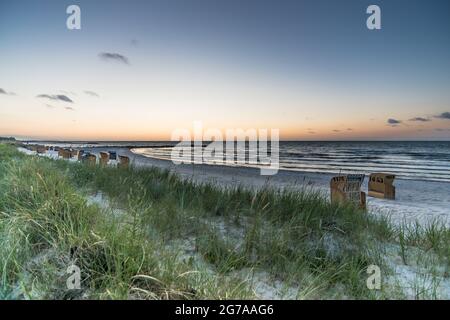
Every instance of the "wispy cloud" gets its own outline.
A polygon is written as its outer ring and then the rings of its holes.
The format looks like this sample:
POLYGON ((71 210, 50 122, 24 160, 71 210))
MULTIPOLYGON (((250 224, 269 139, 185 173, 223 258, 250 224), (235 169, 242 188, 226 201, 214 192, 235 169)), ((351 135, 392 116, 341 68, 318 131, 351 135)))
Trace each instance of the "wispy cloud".
POLYGON ((85 90, 84 93, 90 96, 95 97, 100 97, 98 96, 100 95, 95 92, 87 90, 85 90))
POLYGON ((397 126, 397 125, 402 123, 402 121, 400 120, 395 119, 391 118, 390 117, 387 121, 388 125, 393 126, 397 126))
POLYGON ((9 95, 17 95, 13 92, 8 92, 2 88, 0 88, 0 94, 9 95))
POLYGON ((352 128, 348 128, 345 130, 349 131, 353 131, 353 129, 352 128))
POLYGON ((341 132, 341 130, 335 129, 332 131, 337 133, 341 132))
POLYGON ((128 65, 129 63, 129 59, 125 56, 121 54, 115 53, 103 52, 99 54, 99 57, 103 60, 107 61, 111 60, 123 63, 128 65))
POLYGON ((436 116, 436 118, 445 119, 446 119, 450 120, 450 112, 445 112, 441 113, 442 114, 436 116))
POLYGON ((420 122, 427 122, 431 121, 431 119, 422 117, 416 117, 409 119, 409 121, 420 122))
POLYGON ((131 45, 135 47, 137 47, 139 45, 139 41, 136 39, 132 39, 130 42, 131 45))
POLYGON ((40 98, 44 98, 56 101, 61 101, 70 103, 74 103, 68 96, 64 95, 54 95, 44 94, 40 94, 35 97, 40 98))
MULTIPOLYGON (((49 109, 56 109, 58 108, 59 110, 59 107, 54 106, 49 104, 45 104, 45 107, 49 109)), ((76 110, 73 107, 67 106, 63 108, 65 109, 63 110, 74 111, 76 110)))

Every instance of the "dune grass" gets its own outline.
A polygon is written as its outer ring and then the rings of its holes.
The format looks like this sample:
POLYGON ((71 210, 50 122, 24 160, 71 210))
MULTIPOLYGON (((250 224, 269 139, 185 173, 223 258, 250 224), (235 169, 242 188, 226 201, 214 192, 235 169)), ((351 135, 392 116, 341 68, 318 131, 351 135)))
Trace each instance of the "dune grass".
POLYGON ((389 272, 385 260, 385 242, 398 244, 406 265, 410 246, 434 252, 439 262, 449 265, 449 230, 437 223, 424 228, 416 226, 398 228, 391 225, 387 219, 376 218, 354 207, 333 205, 321 194, 311 189, 279 190, 266 187, 253 191, 241 186, 224 188, 207 183, 200 184, 156 168, 136 168, 122 169, 85 165, 22 155, 11 146, 0 145, 0 269, 0 298, 73 298, 220 299, 265 297, 257 287, 262 281, 267 285, 282 283, 280 298, 357 298, 370 299, 403 297, 386 285, 379 291, 369 290, 366 285, 368 265, 377 265, 389 272), (82 272, 82 290, 69 290, 66 285, 67 267, 75 263, 82 272), (106 197, 107 207, 87 201, 94 192, 100 192, 106 197))

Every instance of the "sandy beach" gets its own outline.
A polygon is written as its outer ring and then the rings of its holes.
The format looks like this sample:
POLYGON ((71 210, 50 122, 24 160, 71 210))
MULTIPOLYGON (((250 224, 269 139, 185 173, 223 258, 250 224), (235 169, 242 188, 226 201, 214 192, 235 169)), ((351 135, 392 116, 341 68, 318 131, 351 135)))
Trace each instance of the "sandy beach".
MULTIPOLYGON (((329 192, 329 184, 332 174, 316 173, 282 170, 272 177, 261 176, 259 169, 244 167, 234 167, 202 164, 193 166, 189 164, 175 165, 170 161, 151 158, 135 154, 129 148, 87 148, 86 150, 98 155, 100 151, 115 151, 119 154, 130 157, 131 163, 137 167, 146 166, 152 166, 173 171, 185 178, 200 182, 210 182, 225 186, 232 186, 241 185, 254 188, 260 188, 266 185, 276 188, 316 188, 328 196, 329 192)), ((396 200, 386 200, 367 197, 367 204, 368 210, 371 214, 388 216, 395 224, 419 222, 423 226, 436 219, 450 226, 450 183, 429 181, 395 179, 396 191, 396 200)), ((362 190, 367 192, 367 177, 362 190)))
MULTIPOLYGON (((132 149, 124 147, 113 148, 109 147, 92 147, 82 149, 98 156, 101 151, 114 151, 119 155, 128 156, 135 167, 156 167, 170 170, 185 179, 190 179, 198 183, 208 182, 225 187, 234 187, 239 185, 255 189, 263 187, 297 189, 309 188, 323 193, 325 197, 329 197, 329 184, 332 174, 327 174, 282 170, 278 174, 269 177, 261 176, 258 168, 220 166, 216 165, 175 165, 170 161, 152 158, 133 153, 132 149)), ((397 179, 395 183, 397 191, 397 200, 382 200, 369 197, 366 202, 369 214, 389 216, 394 224, 401 226, 418 223, 422 227, 434 221, 438 220, 450 226, 449 204, 450 184, 441 182, 397 179)), ((417 297, 416 289, 419 287, 434 292, 436 297, 447 298, 449 290, 447 277, 445 275, 445 266, 440 262, 435 262, 436 255, 408 245, 408 255, 401 256, 401 246, 393 242, 383 242, 381 256, 391 271, 385 280, 388 285, 398 289, 405 294, 404 298, 413 299, 417 297), (430 278, 424 273, 423 264, 428 265, 432 260, 439 273, 430 278)), ((250 280, 255 296, 265 299, 297 299, 299 290, 297 285, 272 277, 264 270, 253 270, 244 268, 232 275, 250 280)), ((166 248, 174 252, 180 253, 180 261, 193 261, 210 274, 216 273, 197 251, 198 239, 188 234, 167 243, 166 248)), ((224 218, 211 217, 200 221, 208 226, 208 230, 216 230, 223 238, 232 239, 234 251, 238 250, 244 236, 242 226, 247 224, 245 217, 242 225, 230 225, 224 218)), ((87 197, 87 203, 96 204, 117 220, 123 216, 123 209, 117 207, 103 191, 98 190, 87 197)), ((335 245, 337 239, 332 237, 327 248, 329 254, 334 255, 343 248, 335 245)), ((38 156, 59 159, 57 151, 49 151, 38 156)), ((20 147, 21 152, 31 155, 38 153, 20 147)), ((370 226, 364 224, 362 233, 370 232, 370 226)), ((116 179, 109 175, 109 185, 116 179)), ((367 192, 367 179, 362 189, 367 192)), ((411 228, 411 232, 419 229, 416 225, 411 228)), ((75 157, 66 161, 77 162, 75 157)), ((115 165, 114 160, 109 165, 115 165)))

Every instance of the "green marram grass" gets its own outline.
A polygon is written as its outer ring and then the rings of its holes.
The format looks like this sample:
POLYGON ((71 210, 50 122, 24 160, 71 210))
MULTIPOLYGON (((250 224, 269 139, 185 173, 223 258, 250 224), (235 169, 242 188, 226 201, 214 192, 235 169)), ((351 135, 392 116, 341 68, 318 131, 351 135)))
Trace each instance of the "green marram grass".
MULTIPOLYGON (((374 264, 389 271, 384 259, 386 243, 397 245, 405 264, 409 263, 408 252, 413 248, 433 253, 435 261, 446 268, 448 277, 450 231, 437 222, 424 227, 418 225, 395 227, 385 218, 376 218, 354 207, 331 205, 322 193, 307 188, 278 190, 269 187, 253 190, 241 186, 225 187, 183 179, 170 172, 155 168, 136 168, 122 169, 87 165, 24 155, 8 144, 0 146, 0 299, 253 299, 261 296, 254 279, 263 277, 266 283, 282 283, 278 298, 316 299, 335 298, 361 299, 403 298, 402 292, 387 284, 380 290, 369 290, 366 285, 367 267, 374 264), (81 290, 66 289, 67 267, 76 264, 81 270, 81 290), (98 203, 92 200, 92 195, 100 191, 105 200, 98 203)), ((421 286, 417 283, 417 298, 439 298, 438 294, 425 295, 421 286)), ((437 279, 437 271, 429 274, 437 279)))

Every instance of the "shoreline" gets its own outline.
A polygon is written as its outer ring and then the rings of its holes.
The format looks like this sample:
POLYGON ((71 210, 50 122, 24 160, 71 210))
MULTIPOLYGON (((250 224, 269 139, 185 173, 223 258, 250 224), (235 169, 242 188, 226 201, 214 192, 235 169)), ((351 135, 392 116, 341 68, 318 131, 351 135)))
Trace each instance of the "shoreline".
MULTIPOLYGON (((312 188, 321 192, 329 198, 329 180, 336 174, 306 172, 300 171, 280 170, 275 176, 261 176, 257 168, 248 167, 201 164, 186 164, 176 165, 168 160, 147 157, 133 153, 129 148, 122 148, 95 147, 84 149, 97 155, 101 151, 114 151, 129 157, 132 164, 137 167, 147 167, 152 166, 169 170, 186 179, 190 179, 199 183, 212 183, 226 187, 231 187, 239 185, 251 188, 259 188, 266 186, 280 189, 285 188, 312 188)), ((424 225, 437 219, 446 225, 450 227, 450 183, 435 181, 430 181, 406 179, 396 179, 394 183, 397 191, 396 200, 389 200, 367 197, 367 207, 370 214, 389 216, 392 222, 397 225, 404 223, 417 223, 424 225)), ((364 180, 362 191, 367 192, 367 179, 364 180)))

